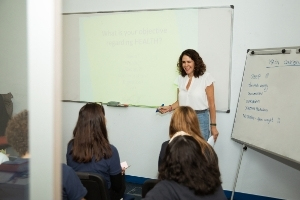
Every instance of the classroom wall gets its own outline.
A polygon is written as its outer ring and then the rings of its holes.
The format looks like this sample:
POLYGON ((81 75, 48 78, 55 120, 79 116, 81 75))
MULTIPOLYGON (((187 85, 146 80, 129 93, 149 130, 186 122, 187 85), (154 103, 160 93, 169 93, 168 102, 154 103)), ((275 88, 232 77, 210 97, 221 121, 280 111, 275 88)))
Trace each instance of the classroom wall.
MULTIPOLYGON (((300 21, 299 14, 300 0, 279 0, 275 1, 269 0, 262 1, 258 0, 247 1, 235 0, 196 0, 176 1, 170 0, 166 1, 156 0, 149 1, 131 0, 123 1, 87 0, 63 0, 63 13, 106 11, 174 8, 234 5, 233 42, 232 54, 231 99, 230 113, 217 113, 217 122, 220 135, 214 149, 218 154, 224 189, 232 191, 242 150, 242 145, 231 140, 231 134, 243 73, 247 49, 254 48, 266 48, 296 46, 300 45, 300 21)), ((155 109, 143 108, 116 108, 106 107, 110 141, 118 148, 122 162, 126 160, 131 166, 127 171, 128 175, 151 178, 155 178, 157 171, 157 160, 161 143, 168 138, 168 124, 170 120, 170 113, 162 116, 155 113, 155 109)), ((243 155, 235 192, 239 192, 286 199, 299 199, 300 193, 298 186, 300 179, 300 169, 299 165, 259 151, 248 148, 243 155)), ((77 117, 78 111, 83 104, 63 103, 63 145, 70 139, 77 117)), ((222 53, 222 48, 216 53, 222 53)), ((167 104, 172 102, 161 102, 167 104)))

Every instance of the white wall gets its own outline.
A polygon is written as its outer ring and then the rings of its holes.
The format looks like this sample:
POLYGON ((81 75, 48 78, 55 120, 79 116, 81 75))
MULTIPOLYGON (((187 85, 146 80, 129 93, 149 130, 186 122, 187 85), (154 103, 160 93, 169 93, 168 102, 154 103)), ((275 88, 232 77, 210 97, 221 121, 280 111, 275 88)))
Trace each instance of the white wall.
MULTIPOLYGON (((192 0, 178 1, 170 0, 166 1, 156 0, 149 1, 133 0, 122 1, 112 0, 108 1, 102 0, 63 0, 63 13, 126 10, 195 7, 215 6, 234 5, 233 44, 232 56, 231 99, 231 114, 217 113, 217 119, 218 129, 220 133, 215 149, 219 158, 224 190, 232 190, 242 147, 241 145, 231 140, 231 133, 241 84, 247 49, 296 46, 300 45, 300 20, 299 16, 300 0, 279 1, 267 0, 263 1, 257 0, 248 1, 234 0, 192 0)), ((156 114, 154 109, 144 108, 110 108, 106 108, 110 141, 118 148, 122 161, 126 160, 131 166, 127 171, 128 175, 153 178, 157 175, 157 161, 161 143, 168 138, 168 126, 170 115, 161 116, 156 114)), ((300 166, 281 159, 249 148, 244 154, 237 184, 236 191, 246 193, 286 199, 299 199, 300 193, 299 187, 300 177, 300 166)), ((65 159, 66 144, 71 137, 79 109, 84 104, 68 103, 63 103, 63 158, 65 159)), ((172 102, 163 102, 167 104, 172 102)), ((220 54, 222 50, 220 46, 220 54)))

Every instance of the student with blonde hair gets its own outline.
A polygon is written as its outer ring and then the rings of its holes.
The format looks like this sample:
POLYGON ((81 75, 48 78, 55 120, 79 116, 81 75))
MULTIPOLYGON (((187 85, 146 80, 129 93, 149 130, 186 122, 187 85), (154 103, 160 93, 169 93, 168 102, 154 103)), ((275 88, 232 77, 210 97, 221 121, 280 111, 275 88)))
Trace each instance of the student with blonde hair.
MULTIPOLYGON (((175 110, 174 111, 171 120, 169 128, 169 137, 172 138, 175 134, 179 134, 182 135, 187 134, 193 136, 198 142, 202 148, 201 147, 202 152, 207 160, 213 162, 215 162, 217 156, 212 148, 203 137, 201 133, 197 115, 196 113, 191 107, 187 106, 180 106, 175 110)), ((162 162, 169 141, 165 141, 161 146, 161 150, 159 156, 158 166, 160 166, 162 162)))

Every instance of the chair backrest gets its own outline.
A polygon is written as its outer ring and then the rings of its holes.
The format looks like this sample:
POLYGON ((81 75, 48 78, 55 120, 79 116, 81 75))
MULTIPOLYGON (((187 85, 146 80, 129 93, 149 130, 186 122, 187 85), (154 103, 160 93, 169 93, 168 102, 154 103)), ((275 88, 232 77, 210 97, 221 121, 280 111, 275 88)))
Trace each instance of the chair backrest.
POLYGON ((85 197, 85 199, 90 200, 109 200, 109 194, 106 182, 104 178, 98 174, 86 172, 76 172, 82 183, 87 190, 87 194, 85 197))
POLYGON ((146 194, 160 181, 157 179, 148 179, 143 183, 142 188, 142 198, 145 198, 146 194))

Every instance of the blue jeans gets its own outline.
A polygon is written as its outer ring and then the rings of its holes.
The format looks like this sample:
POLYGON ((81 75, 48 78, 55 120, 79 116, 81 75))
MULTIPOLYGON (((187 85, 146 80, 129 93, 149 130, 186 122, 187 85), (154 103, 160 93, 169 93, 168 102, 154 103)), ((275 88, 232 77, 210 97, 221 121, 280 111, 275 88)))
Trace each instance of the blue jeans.
POLYGON ((205 112, 197 114, 198 119, 200 128, 202 135, 206 141, 209 139, 210 135, 209 122, 210 124, 209 118, 209 114, 207 109, 205 112))

